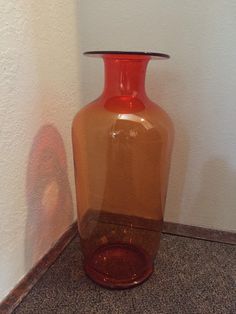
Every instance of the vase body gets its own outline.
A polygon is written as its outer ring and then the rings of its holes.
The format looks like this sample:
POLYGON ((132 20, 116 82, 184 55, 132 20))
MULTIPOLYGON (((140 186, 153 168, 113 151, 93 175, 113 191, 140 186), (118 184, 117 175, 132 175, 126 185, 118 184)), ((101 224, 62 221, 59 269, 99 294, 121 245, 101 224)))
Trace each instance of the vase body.
POLYGON ((72 129, 72 133, 79 229, 85 270, 88 276, 96 282, 106 287, 113 288, 126 288, 134 286, 144 281, 153 272, 153 262, 158 250, 163 219, 173 138, 173 128, 171 120, 165 112, 148 98, 145 91, 145 75, 147 64, 151 57, 147 55, 110 53, 102 54, 105 65, 105 85, 103 93, 98 99, 84 107, 74 118, 72 129))

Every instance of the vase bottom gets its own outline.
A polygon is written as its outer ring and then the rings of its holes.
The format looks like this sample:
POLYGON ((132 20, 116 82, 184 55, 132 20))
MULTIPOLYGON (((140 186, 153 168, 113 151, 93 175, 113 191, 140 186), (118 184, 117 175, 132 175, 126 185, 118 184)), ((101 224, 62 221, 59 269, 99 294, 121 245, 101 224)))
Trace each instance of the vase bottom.
POLYGON ((128 244, 108 244, 98 248, 85 262, 84 266, 86 274, 94 281, 99 284, 107 288, 116 289, 123 289, 132 287, 138 285, 144 281, 152 274, 153 270, 153 263, 151 259, 145 252, 138 248, 132 245, 128 244))

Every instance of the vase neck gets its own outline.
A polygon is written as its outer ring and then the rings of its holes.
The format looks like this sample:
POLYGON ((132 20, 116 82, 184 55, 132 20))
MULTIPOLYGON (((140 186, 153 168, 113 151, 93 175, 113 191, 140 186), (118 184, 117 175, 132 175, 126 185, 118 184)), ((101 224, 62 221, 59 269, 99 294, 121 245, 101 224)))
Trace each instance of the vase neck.
POLYGON ((105 83, 103 95, 107 97, 124 96, 130 96, 140 98, 140 99, 146 97, 145 88, 145 77, 147 65, 150 58, 146 57, 134 56, 129 58, 112 56, 114 57, 104 57, 105 71, 105 83))

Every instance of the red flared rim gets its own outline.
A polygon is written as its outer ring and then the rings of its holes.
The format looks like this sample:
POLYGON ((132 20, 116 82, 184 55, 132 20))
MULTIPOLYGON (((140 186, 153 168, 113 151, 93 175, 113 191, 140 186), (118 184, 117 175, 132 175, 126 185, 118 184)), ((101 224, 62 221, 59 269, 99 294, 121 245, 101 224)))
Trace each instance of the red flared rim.
POLYGON ((88 52, 84 52, 84 55, 92 57, 102 57, 105 55, 119 55, 136 56, 134 55, 140 56, 144 56, 148 57, 152 59, 156 59, 161 60, 169 59, 170 57, 168 54, 156 52, 150 52, 132 51, 86 51, 88 52))

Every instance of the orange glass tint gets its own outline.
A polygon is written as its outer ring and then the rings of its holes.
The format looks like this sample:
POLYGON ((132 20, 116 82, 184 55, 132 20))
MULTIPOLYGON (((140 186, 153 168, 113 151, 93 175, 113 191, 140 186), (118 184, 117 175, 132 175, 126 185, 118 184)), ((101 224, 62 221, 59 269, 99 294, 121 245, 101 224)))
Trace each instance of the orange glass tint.
POLYGON ((98 99, 84 107, 76 116, 73 122, 72 133, 74 157, 79 229, 84 260, 84 268, 89 277, 101 285, 111 288, 126 288, 134 286, 144 281, 153 272, 153 262, 159 246, 167 188, 170 159, 173 137, 173 128, 171 120, 165 112, 148 98, 145 91, 145 74, 148 62, 152 58, 168 58, 163 54, 126 52, 90 52, 89 55, 102 56, 105 66, 105 85, 103 93, 98 99))

